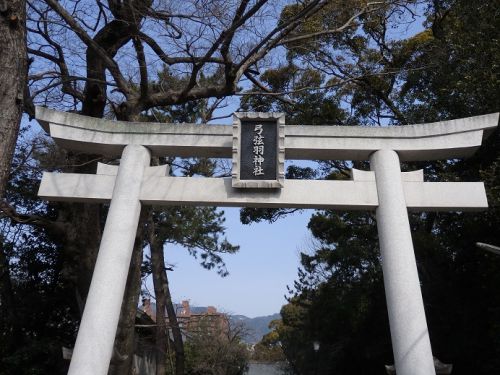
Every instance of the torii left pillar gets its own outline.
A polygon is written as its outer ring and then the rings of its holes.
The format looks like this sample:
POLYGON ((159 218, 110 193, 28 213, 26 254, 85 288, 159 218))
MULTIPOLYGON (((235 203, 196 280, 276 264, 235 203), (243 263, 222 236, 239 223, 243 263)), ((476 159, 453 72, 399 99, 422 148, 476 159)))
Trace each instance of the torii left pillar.
POLYGON ((139 198, 143 177, 145 170, 150 164, 150 152, 144 146, 136 145, 127 145, 123 151, 114 187, 109 210, 87 299, 72 357, 68 375, 106 375, 111 357, 124 293, 140 215, 141 205, 139 198))

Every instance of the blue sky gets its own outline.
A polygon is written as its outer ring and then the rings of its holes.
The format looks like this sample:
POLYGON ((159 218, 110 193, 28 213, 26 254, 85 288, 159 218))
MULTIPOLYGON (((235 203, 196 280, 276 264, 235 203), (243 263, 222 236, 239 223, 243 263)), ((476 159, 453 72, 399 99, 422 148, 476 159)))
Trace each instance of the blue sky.
POLYGON ((308 249, 311 245, 311 237, 306 227, 313 210, 307 210, 290 215, 272 224, 265 222, 244 225, 239 222, 239 208, 224 208, 226 215, 227 238, 234 244, 240 245, 240 252, 226 256, 225 259, 230 275, 224 278, 219 277, 216 272, 203 269, 194 258, 190 256, 186 250, 178 246, 168 245, 165 249, 165 258, 168 263, 175 265, 175 270, 169 273, 170 286, 174 301, 190 300, 191 305, 200 306, 214 305, 219 310, 234 314, 241 314, 250 317, 269 315, 279 312, 281 307, 285 303, 286 285, 292 285, 296 277, 299 264, 299 251, 308 249))

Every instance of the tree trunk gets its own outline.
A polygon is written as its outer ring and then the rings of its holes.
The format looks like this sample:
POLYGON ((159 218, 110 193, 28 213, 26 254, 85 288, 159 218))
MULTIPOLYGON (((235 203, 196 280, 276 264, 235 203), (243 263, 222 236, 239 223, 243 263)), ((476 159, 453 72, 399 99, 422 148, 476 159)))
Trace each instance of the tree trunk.
POLYGON ((176 361, 175 362, 175 375, 184 375, 185 369, 185 357, 183 340, 180 326, 176 316, 176 314, 171 295, 169 288, 168 276, 165 268, 163 272, 166 297, 166 308, 168 316, 169 324, 172 330, 173 339, 175 354, 176 361))
POLYGON ((157 333, 156 337, 157 353, 157 375, 161 375, 165 374, 167 339, 167 331, 164 326, 166 321, 164 312, 166 311, 168 316, 169 326, 172 331, 173 341, 175 353, 175 375, 184 375, 185 369, 185 357, 184 348, 181 330, 178 322, 169 287, 168 279, 165 264, 163 248, 163 243, 154 234, 154 223, 152 219, 150 222, 150 240, 153 280, 157 306, 156 311, 157 333), (163 372, 158 369, 161 368, 163 372))
MULTIPOLYGON (((156 375, 163 375, 166 373, 167 343, 168 338, 167 334, 166 319, 165 313, 166 309, 166 293, 164 287, 165 285, 162 276, 165 267, 163 259, 163 244, 150 234, 150 245, 153 283, 156 300, 156 345, 155 349, 156 355, 156 375)), ((154 225, 151 219, 150 226, 154 225)))
MULTIPOLYGON (((23 94, 26 87, 28 65, 26 47, 26 5, 25 0, 0 0, 0 46, 2 53, 0 53, 0 200, 4 199, 14 151, 19 130, 20 123, 23 110, 24 100, 23 94)), ((18 325, 15 312, 16 306, 11 282, 9 260, 3 248, 3 238, 0 238, 0 285, 0 312, 5 319, 12 338, 19 338, 18 325)))
POLYGON ((78 307, 80 311, 80 316, 83 312, 84 304, 87 296, 99 248, 102 231, 100 222, 101 214, 101 205, 93 204, 71 203, 73 204, 67 204, 60 208, 58 221, 68 222, 72 224, 66 226, 64 244, 62 248, 65 264, 65 274, 69 280, 75 284, 78 293, 77 298, 78 307))
POLYGON ((0 199, 4 198, 6 185, 9 177, 12 156, 14 151, 24 104, 24 91, 26 86, 28 65, 26 47, 26 29, 25 25, 26 15, 25 11, 26 5, 24 0, 0 0, 0 45, 2 52, 0 56, 0 172, 0 199))

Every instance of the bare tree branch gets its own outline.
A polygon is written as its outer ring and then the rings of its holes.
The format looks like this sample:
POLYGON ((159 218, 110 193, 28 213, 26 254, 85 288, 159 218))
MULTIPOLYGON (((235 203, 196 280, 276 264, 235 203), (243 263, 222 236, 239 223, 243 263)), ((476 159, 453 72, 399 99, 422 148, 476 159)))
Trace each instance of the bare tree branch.
POLYGON ((248 92, 238 93, 236 94, 241 96, 246 95, 267 95, 276 96, 276 98, 284 103, 291 105, 296 104, 292 101, 282 96, 287 93, 276 93, 266 87, 248 72, 244 72, 245 76, 256 86, 262 90, 262 92, 248 92))
POLYGON ((127 81, 121 73, 118 65, 99 44, 94 41, 77 22, 60 4, 57 0, 45 0, 48 5, 67 23, 70 28, 88 48, 94 50, 105 63, 107 68, 115 80, 118 86, 125 96, 129 95, 131 91, 127 81))
POLYGON ((51 220, 38 215, 30 214, 24 214, 20 213, 11 205, 3 198, 0 202, 0 211, 1 217, 6 217, 10 219, 16 223, 23 224, 32 225, 47 229, 57 234, 62 235, 66 230, 66 225, 61 222, 51 220))
POLYGON ((140 76, 140 84, 141 98, 145 98, 148 94, 149 88, 148 80, 149 80, 146 60, 142 43, 138 36, 133 38, 133 43, 136 53, 139 66, 140 76))

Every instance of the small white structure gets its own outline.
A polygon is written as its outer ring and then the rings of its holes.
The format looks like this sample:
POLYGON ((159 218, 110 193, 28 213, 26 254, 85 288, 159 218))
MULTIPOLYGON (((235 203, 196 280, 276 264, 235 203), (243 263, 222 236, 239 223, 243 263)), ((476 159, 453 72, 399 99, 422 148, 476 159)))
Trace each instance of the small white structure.
MULTIPOLYGON (((237 181, 235 187, 230 179, 168 177, 166 167, 149 167, 151 155, 191 157, 201 156, 231 158, 235 152, 233 130, 230 126, 216 125, 133 123, 96 119, 38 107, 36 117, 59 145, 66 148, 121 158, 120 166, 99 165, 96 175, 44 173, 39 192, 40 197, 50 200, 90 202, 111 202, 106 224, 69 371, 72 375, 105 375, 109 367, 132 250, 142 204, 317 208, 345 210, 376 210, 388 311, 396 371, 400 375, 424 375, 435 374, 433 359, 408 220, 408 210, 419 211, 479 210, 488 208, 483 183, 452 183, 424 182, 422 171, 400 172, 400 161, 448 159, 470 156, 481 144, 483 138, 497 126, 499 113, 430 124, 393 127, 306 126, 284 126, 284 146, 277 145, 278 153, 289 159, 370 160, 371 171, 352 170, 352 181, 327 181, 279 180, 264 189, 242 189, 238 187, 265 187, 239 185, 237 170, 232 172, 237 181)), ((246 117, 258 118, 266 115, 238 114, 235 123, 246 117)))

